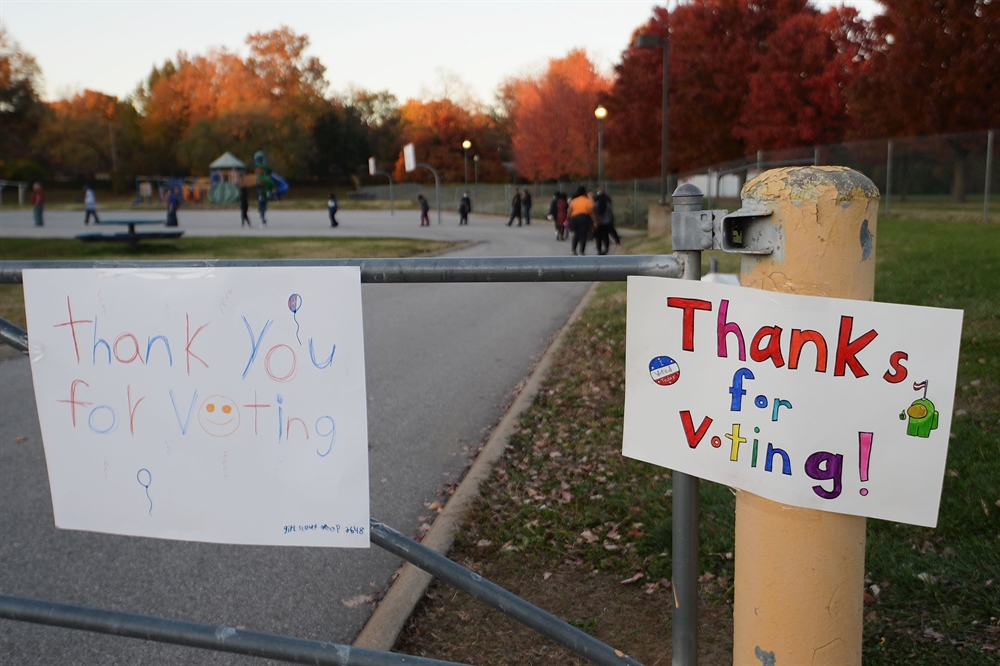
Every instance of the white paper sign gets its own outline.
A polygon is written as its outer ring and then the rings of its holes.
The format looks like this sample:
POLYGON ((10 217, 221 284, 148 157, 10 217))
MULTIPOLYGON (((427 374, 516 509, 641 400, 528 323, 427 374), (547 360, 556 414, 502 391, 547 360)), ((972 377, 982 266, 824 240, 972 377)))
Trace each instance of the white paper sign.
POLYGON ((403 149, 404 157, 404 166, 406 172, 411 172, 415 170, 417 166, 417 163, 415 153, 415 147, 413 143, 410 143, 405 145, 403 149))
POLYGON ((369 517, 366 395, 359 268, 207 268, 200 269, 26 270, 23 275, 31 365, 57 527, 149 537, 237 544, 368 547, 369 517))
POLYGON ((962 321, 962 311, 782 294, 718 284, 631 276, 628 281, 626 388, 623 455, 742 489, 790 505, 930 526, 936 525, 950 432, 962 321))

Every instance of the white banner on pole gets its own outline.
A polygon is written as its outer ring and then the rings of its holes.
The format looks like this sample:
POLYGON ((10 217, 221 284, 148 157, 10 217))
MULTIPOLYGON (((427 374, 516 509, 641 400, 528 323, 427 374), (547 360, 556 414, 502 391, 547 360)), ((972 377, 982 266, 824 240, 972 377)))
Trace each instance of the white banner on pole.
POLYGON ((368 161, 369 171, 370 176, 376 176, 377 170, 376 160, 374 157, 370 157, 368 161))
POLYGON ((267 268, 100 269, 24 270, 24 288, 31 364, 56 524, 61 528, 150 537, 237 544, 369 547, 367 408, 359 268, 355 267, 267 268))
POLYGON ((405 171, 410 172, 414 171, 417 167, 417 162, 415 154, 415 147, 413 143, 409 143, 404 146, 403 150, 405 171))
POLYGON ((626 389, 623 455, 739 488, 785 504, 929 526, 936 525, 950 432, 962 323, 962 311, 775 293, 718 284, 644 277, 628 278, 626 389))

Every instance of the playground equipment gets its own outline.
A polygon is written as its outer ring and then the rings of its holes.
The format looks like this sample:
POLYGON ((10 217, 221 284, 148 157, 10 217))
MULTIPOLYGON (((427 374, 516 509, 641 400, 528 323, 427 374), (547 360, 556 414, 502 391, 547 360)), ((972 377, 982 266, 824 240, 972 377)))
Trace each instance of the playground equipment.
POLYGON ((227 151, 209 165, 210 173, 210 183, 208 191, 208 201, 214 204, 235 203, 239 198, 239 188, 245 186, 245 180, 246 164, 227 151))
POLYGON ((199 203, 207 199, 210 187, 210 179, 202 177, 173 177, 140 175, 136 177, 136 198, 132 203, 133 207, 144 204, 153 205, 154 194, 158 205, 165 205, 168 194, 172 191, 182 197, 185 202, 192 202, 199 203))
POLYGON ((288 190, 288 184, 281 177, 274 173, 271 167, 267 164, 266 157, 263 151, 257 151, 254 155, 254 159, 256 182, 258 193, 258 199, 262 192, 267 200, 281 200, 282 195, 288 190))

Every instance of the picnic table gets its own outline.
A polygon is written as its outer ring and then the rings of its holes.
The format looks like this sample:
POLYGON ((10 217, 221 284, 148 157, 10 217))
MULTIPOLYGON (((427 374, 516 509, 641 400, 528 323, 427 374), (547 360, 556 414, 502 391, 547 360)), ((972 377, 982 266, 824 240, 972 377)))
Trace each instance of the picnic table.
POLYGON ((183 235, 184 231, 137 231, 136 226, 142 227, 150 225, 165 225, 165 220, 145 220, 127 219, 121 220, 116 219, 112 220, 105 220, 99 223, 100 226, 127 226, 128 231, 124 233, 107 234, 96 232, 81 234, 75 237, 83 242, 127 242, 134 249, 140 240, 167 239, 174 239, 179 238, 183 235))

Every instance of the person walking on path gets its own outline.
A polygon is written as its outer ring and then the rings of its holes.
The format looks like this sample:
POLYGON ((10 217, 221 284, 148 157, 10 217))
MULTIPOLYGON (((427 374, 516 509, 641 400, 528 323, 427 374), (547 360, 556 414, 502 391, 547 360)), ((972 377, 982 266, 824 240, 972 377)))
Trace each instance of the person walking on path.
POLYGON ((566 240, 568 236, 567 223, 567 217, 568 203, 566 194, 557 189, 550 204, 548 218, 554 222, 557 241, 561 241, 566 240))
POLYGON ((244 186, 239 189, 239 204, 241 216, 241 229, 244 225, 252 229, 252 225, 248 216, 248 209, 249 205, 248 200, 248 187, 244 186))
POLYGON ((471 212, 472 208, 471 200, 467 192, 464 192, 459 204, 460 221, 459 225, 468 225, 468 214, 471 212))
POLYGON ((511 226, 513 221, 516 217, 518 221, 518 226, 522 226, 522 201, 520 191, 515 190, 511 205, 511 216, 506 226, 511 226))
POLYGON ((339 224, 336 219, 336 215, 338 208, 338 202, 335 193, 331 192, 327 204, 330 223, 330 227, 337 227, 339 224))
POLYGON ((429 215, 429 204, 425 197, 421 194, 418 194, 418 201, 420 208, 420 226, 430 226, 429 215))
POLYGON ((31 201, 33 208, 33 213, 34 225, 39 227, 43 226, 44 193, 40 182, 35 182, 33 186, 31 201))
POLYGON ((526 227, 530 225, 530 215, 532 204, 532 198, 528 189, 525 189, 521 199, 525 222, 526 227))
POLYGON ((89 224, 90 217, 93 216, 96 225, 101 223, 97 214, 97 209, 96 198, 93 191, 88 185, 84 185, 85 226, 89 224))
POLYGON ((167 218, 165 226, 170 227, 174 227, 178 226, 177 210, 178 210, 180 203, 180 198, 176 192, 172 188, 169 192, 167 199, 167 218))
POLYGON ((568 212, 569 204, 568 195, 564 192, 559 192, 559 201, 557 204, 557 214, 556 219, 559 223, 562 231, 562 236, 559 240, 568 240, 570 236, 570 229, 568 212))
POLYGON ((597 224, 595 231, 595 240, 599 255, 606 255, 610 248, 610 238, 614 238, 616 245, 620 246, 621 242, 614 225, 614 216, 610 196, 606 194, 604 188, 599 188, 594 201, 594 213, 597 224))
POLYGON ((258 188, 258 208, 262 229, 267 227, 265 214, 266 214, 268 203, 267 195, 263 188, 258 188))
POLYGON ((572 255, 584 255, 588 236, 596 224, 596 220, 594 216, 594 205, 583 186, 579 186, 575 192, 573 198, 569 203, 568 215, 573 233, 572 246, 572 255))

